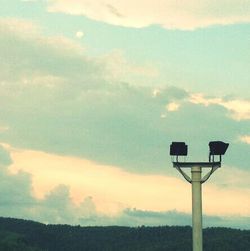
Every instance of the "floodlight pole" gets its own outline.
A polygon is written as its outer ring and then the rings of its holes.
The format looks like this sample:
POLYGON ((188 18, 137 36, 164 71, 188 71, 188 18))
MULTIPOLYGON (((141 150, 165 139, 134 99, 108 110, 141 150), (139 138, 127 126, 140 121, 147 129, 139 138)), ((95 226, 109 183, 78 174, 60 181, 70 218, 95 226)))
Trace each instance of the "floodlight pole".
POLYGON ((202 228, 202 196, 201 175, 201 171, 202 173, 201 167, 197 166, 193 166, 191 169, 192 185, 192 226, 193 246, 193 251, 202 251, 203 247, 202 228))
POLYGON ((175 161, 177 162, 173 162, 173 167, 175 167, 192 186, 192 231, 193 247, 193 251, 203 251, 202 223, 202 183, 206 182, 212 174, 217 168, 221 167, 221 162, 181 162, 175 161), (202 177, 202 168, 212 168, 207 174, 202 177), (191 177, 184 172, 183 168, 191 168, 191 177))
POLYGON ((224 155, 229 145, 230 144, 220 141, 209 141, 209 148, 210 149, 209 156, 209 162, 179 162, 178 156, 187 156, 188 148, 185 142, 173 142, 170 146, 170 154, 172 158, 173 167, 177 169, 188 182, 192 184, 192 225, 193 247, 193 251, 203 251, 202 228, 202 183, 206 182, 217 168, 221 167, 221 156, 224 155), (211 168, 203 177, 202 175, 202 168, 211 168), (183 170, 186 168, 191 168, 191 177, 183 170), (219 161, 215 162, 214 156, 219 156, 219 161))

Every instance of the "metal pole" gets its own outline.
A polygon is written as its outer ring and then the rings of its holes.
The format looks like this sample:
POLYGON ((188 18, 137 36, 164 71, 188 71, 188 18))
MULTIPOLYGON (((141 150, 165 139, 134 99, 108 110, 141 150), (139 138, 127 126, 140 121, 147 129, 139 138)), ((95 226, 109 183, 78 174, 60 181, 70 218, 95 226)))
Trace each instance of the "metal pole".
POLYGON ((201 251, 203 250, 202 237, 202 205, 201 184, 201 167, 197 166, 193 166, 191 170, 192 176, 192 224, 193 244, 193 251, 201 251))

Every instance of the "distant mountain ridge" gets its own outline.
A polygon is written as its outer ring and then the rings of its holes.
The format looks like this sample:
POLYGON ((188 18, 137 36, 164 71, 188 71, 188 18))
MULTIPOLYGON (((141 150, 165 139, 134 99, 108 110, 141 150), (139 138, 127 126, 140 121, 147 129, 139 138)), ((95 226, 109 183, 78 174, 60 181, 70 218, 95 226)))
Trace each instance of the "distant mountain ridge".
MULTIPOLYGON (((147 227, 143 226, 135 228, 118 226, 102 227, 87 227, 63 225, 48 225, 27 220, 0 217, 0 251, 143 251, 192 251, 192 234, 191 227, 187 226, 182 227, 178 226, 171 226, 147 227)), ((204 230, 204 251, 250 251, 250 230, 241 230, 226 228, 208 228, 204 230)))

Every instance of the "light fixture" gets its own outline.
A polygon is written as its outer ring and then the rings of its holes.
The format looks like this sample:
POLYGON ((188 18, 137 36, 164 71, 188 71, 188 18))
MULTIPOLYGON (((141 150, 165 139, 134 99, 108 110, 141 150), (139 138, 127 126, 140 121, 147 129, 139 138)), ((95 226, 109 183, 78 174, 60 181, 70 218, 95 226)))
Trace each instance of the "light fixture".
POLYGON ((170 155, 173 156, 187 156, 188 148, 188 146, 184 143, 186 142, 172 142, 172 144, 170 146, 170 155))
POLYGON ((228 143, 225 143, 221 141, 213 141, 209 142, 209 150, 210 148, 209 157, 209 161, 211 161, 211 155, 212 157, 212 161, 214 161, 214 157, 215 155, 220 156, 220 162, 221 160, 221 156, 224 155, 229 145, 228 143))

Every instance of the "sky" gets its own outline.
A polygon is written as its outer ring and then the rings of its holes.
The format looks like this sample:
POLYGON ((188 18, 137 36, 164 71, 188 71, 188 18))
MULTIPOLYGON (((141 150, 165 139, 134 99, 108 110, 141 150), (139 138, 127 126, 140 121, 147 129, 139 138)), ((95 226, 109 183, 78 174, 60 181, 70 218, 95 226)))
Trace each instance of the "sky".
POLYGON ((185 141, 190 148, 186 161, 208 161, 208 143, 216 139, 231 143, 221 166, 203 186, 203 203, 204 227, 220 226, 250 229, 250 76, 250 0, 244 0, 191 0, 187 1, 159 0, 155 1, 107 0, 0 0, 0 212, 0 216, 29 219, 47 223, 55 223, 87 226, 102 225, 147 226, 170 225, 191 225, 191 187, 172 166, 169 150, 172 141, 185 141))

